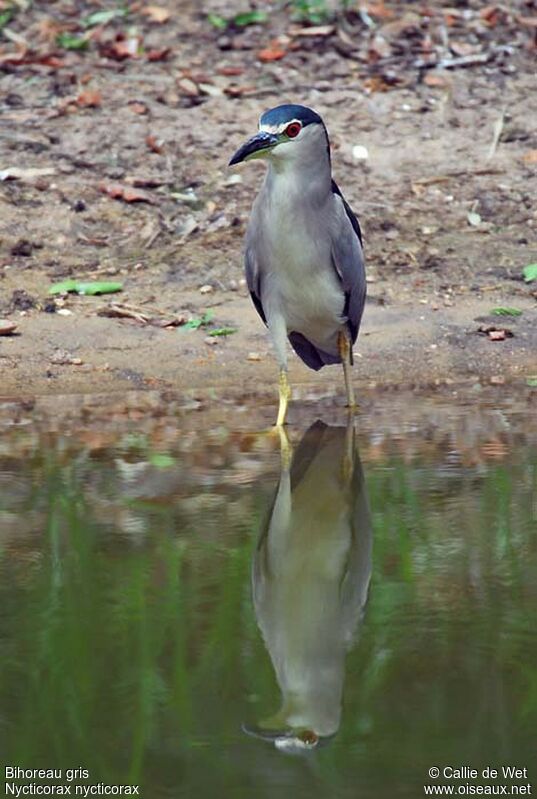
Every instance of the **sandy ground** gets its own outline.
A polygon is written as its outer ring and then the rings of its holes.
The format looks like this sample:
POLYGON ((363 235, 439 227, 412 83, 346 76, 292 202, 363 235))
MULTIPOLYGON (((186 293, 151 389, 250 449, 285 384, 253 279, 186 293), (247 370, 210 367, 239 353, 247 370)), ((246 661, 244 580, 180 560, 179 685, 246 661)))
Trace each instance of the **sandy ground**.
MULTIPOLYGON (((251 304, 244 285, 241 250, 249 209, 262 177, 263 165, 251 164, 229 171, 226 161, 245 138, 254 132, 261 111, 284 100, 312 105, 326 120, 332 142, 334 176, 359 217, 364 231, 369 296, 355 355, 354 379, 359 396, 376 387, 418 387, 485 384, 526 386, 537 373, 536 285, 522 281, 522 267, 537 261, 536 225, 537 149, 534 53, 524 39, 507 56, 465 69, 443 70, 430 86, 408 69, 394 86, 370 87, 378 69, 345 56, 327 42, 290 50, 280 62, 261 63, 256 53, 272 37, 286 35, 290 22, 283 12, 273 14, 269 26, 253 26, 226 39, 187 3, 162 26, 139 20, 146 47, 171 47, 166 61, 132 59, 116 62, 94 52, 64 54, 62 67, 35 65, 4 66, 0 168, 48 169, 48 174, 0 182, 0 317, 17 323, 16 335, 0 337, 1 396, 10 397, 51 394, 124 392, 129 389, 171 390, 189 397, 254 397, 275 389, 276 369, 265 328, 251 304), (121 280, 124 290, 115 296, 50 298, 48 290, 54 282, 68 278, 121 280), (114 184, 144 192, 149 202, 126 202, 109 196, 114 184), (114 302, 135 309, 145 320, 103 316, 114 302), (211 308, 213 315, 208 325, 192 330, 177 322, 199 318, 211 308), (506 328, 514 335, 495 342, 478 328, 506 328), (520 317, 499 317, 490 313, 498 305, 518 308, 520 317), (91 90, 99 94, 97 107, 87 107, 76 98, 91 90), (237 331, 225 337, 210 337, 210 331, 225 326, 237 331), (352 156, 356 144, 368 148, 365 162, 352 156)), ((312 373, 293 355, 289 369, 298 397, 343 394, 343 381, 338 366, 312 373)))

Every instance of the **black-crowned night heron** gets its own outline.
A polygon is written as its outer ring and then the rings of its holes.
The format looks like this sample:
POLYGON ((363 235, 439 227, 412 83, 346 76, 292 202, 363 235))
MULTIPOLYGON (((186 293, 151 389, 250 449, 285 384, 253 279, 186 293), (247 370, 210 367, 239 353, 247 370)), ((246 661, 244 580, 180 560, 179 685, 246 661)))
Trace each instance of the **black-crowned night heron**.
POLYGON ((269 164, 266 178, 253 206, 246 236, 245 262, 247 283, 255 306, 270 332, 280 370, 278 425, 284 425, 291 391, 288 380, 286 338, 309 368, 317 370, 328 364, 343 363, 348 406, 355 404, 350 372, 353 345, 357 337, 365 301, 366 285, 360 225, 332 177, 329 139, 322 119, 315 111, 300 105, 285 104, 267 111, 260 117, 259 132, 245 143, 231 159, 230 165, 257 158, 266 158, 269 164))
POLYGON ((308 750, 337 733, 340 723, 346 654, 353 642, 366 605, 372 566, 372 527, 364 480, 351 416, 346 427, 329 427, 319 420, 308 429, 289 461, 287 448, 282 447, 281 471, 279 484, 268 515, 264 522, 253 561, 252 584, 256 618, 272 661, 282 696, 281 706, 275 714, 254 725, 244 725, 245 732, 274 742, 278 748, 290 753, 308 750))

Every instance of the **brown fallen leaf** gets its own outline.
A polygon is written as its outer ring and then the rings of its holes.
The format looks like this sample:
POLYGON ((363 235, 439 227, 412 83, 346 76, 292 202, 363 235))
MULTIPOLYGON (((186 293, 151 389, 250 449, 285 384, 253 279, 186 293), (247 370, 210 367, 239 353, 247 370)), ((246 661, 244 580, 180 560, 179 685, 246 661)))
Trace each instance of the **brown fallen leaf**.
POLYGON ((139 36, 133 36, 127 39, 123 34, 118 34, 115 40, 103 42, 99 44, 99 51, 101 56, 115 60, 122 61, 129 58, 138 58, 142 41, 139 36))
POLYGON ((25 49, 18 53, 7 53, 0 56, 0 64, 17 66, 18 65, 27 65, 36 64, 49 67, 53 69, 57 69, 63 67, 65 63, 64 59, 51 54, 45 55, 41 55, 25 49))
POLYGON ((252 94, 256 92, 256 86, 251 84, 249 85, 238 85, 233 83, 226 87, 224 91, 227 96, 235 98, 243 96, 243 95, 252 94))
POLYGON ((522 160, 527 164, 537 164, 537 149, 534 149, 527 152, 522 156, 522 160))
POLYGON ((372 3, 370 1, 367 5, 367 11, 370 16, 382 19, 390 19, 395 15, 395 11, 386 7, 383 2, 372 3))
POLYGON ((493 5, 488 6, 479 11, 479 15, 481 19, 487 26, 491 27, 495 27, 498 23, 502 15, 502 10, 499 6, 493 5))
POLYGON ((155 48, 150 50, 145 53, 145 55, 148 61, 153 62, 165 61, 168 57, 172 49, 168 47, 162 48, 155 48))
POLYGON ((17 324, 9 320, 4 320, 0 319, 0 336, 10 335, 17 329, 17 324))
POLYGON ((162 154, 164 149, 165 139, 157 138, 154 134, 149 134, 146 138, 146 144, 149 149, 158 154, 162 154))
POLYGON ((278 45, 273 43, 268 47, 263 49, 258 52, 258 59, 264 63, 268 63, 280 60, 286 55, 286 51, 278 45))
POLYGON ((75 102, 79 107, 96 108, 101 106, 102 102, 102 98, 101 94, 98 90, 86 89, 79 94, 76 98, 75 102))
POLYGON ((128 103, 129 110, 136 114, 141 115, 146 115, 149 110, 146 104, 142 102, 137 101, 133 101, 128 103))
POLYGON ((477 332, 480 334, 485 335, 492 341, 502 341, 508 338, 514 337, 513 333, 510 329, 506 328, 498 328, 494 327, 480 326, 477 332))
POLYGON ((140 13, 148 18, 150 22, 153 22, 158 24, 162 24, 168 21, 172 13, 167 9, 160 6, 153 5, 149 5, 141 9, 140 13))
POLYGON ((141 202, 146 202, 152 204, 156 204, 156 199, 146 192, 136 188, 117 183, 107 184, 109 183, 99 183, 99 190, 113 199, 123 200, 128 203, 141 202))
POLYGON ((391 84, 381 75, 372 75, 374 76, 365 79, 363 82, 363 87, 371 92, 385 92, 389 91, 395 87, 391 84))
POLYGON ((434 88, 443 88, 449 86, 450 82, 446 75, 442 72, 436 72, 432 71, 425 74, 423 81, 427 86, 434 88))
POLYGON ((231 77, 238 76, 242 75, 244 71, 244 67, 232 66, 223 66, 217 69, 217 73, 222 76, 231 77))

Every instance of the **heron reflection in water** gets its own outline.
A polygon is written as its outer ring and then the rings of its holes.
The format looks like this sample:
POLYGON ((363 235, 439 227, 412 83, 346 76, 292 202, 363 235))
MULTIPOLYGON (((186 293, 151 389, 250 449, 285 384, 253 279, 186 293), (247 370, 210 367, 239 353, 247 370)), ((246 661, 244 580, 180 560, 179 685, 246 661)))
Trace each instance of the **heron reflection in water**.
POLYGON ((307 430, 293 455, 282 429, 281 474, 273 504, 262 528, 253 561, 252 578, 254 604, 257 621, 272 661, 282 696, 281 707, 275 714, 254 725, 244 725, 245 732, 273 742, 277 748, 290 752, 297 752, 313 748, 337 733, 340 723, 346 653, 353 641, 366 604, 372 565, 372 532, 364 480, 352 423, 350 419, 347 427, 331 427, 318 420, 307 430))

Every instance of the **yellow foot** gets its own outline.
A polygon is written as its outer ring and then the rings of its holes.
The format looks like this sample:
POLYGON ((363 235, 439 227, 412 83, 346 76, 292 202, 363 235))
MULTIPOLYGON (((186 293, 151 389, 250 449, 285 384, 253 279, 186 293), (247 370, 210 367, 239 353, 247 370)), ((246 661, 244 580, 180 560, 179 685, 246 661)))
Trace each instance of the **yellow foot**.
POLYGON ((281 463, 282 469, 288 469, 291 464, 293 454, 293 450, 286 428, 282 425, 275 425, 268 431, 268 435, 272 438, 278 438, 280 446, 281 463))

